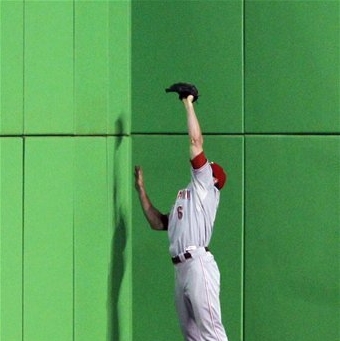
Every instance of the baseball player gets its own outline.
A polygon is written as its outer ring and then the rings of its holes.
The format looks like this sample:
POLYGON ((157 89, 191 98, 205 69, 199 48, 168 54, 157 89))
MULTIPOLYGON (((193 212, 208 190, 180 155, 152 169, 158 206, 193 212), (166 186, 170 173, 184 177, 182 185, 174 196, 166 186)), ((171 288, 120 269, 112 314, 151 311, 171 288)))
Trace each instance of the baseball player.
POLYGON ((179 190, 174 205, 169 214, 163 214, 153 205, 148 196, 144 185, 142 168, 135 166, 135 186, 137 190, 143 212, 152 229, 159 230, 167 230, 170 244, 169 250, 175 270, 175 302, 182 332, 186 341, 228 341, 226 333, 221 320, 221 315, 219 295, 220 285, 220 273, 214 258, 208 247, 211 237, 217 209, 219 204, 220 192, 226 182, 226 174, 220 166, 207 160, 203 150, 203 138, 198 120, 194 110, 194 103, 198 97, 198 92, 195 86, 185 83, 176 83, 165 91, 170 92, 177 92, 184 105, 186 111, 188 131, 190 143, 191 180, 186 188, 179 190))

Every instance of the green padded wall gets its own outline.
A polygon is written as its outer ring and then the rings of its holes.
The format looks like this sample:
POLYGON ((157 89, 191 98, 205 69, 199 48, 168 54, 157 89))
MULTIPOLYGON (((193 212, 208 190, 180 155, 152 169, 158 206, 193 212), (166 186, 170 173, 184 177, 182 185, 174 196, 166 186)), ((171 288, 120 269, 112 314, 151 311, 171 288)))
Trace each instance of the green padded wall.
POLYGON ((246 109, 245 124, 247 132, 257 132, 298 133, 304 132, 323 133, 329 132, 337 134, 340 130, 340 115, 339 111, 340 99, 340 64, 339 60, 340 40, 340 1, 252 1, 245 1, 245 105, 246 109))
POLYGON ((20 134, 23 130, 23 40, 23 1, 0 1, 0 50, 1 54, 0 69, 0 134, 20 134))
POLYGON ((72 133, 73 129, 73 1, 27 1, 24 5, 25 12, 24 29, 24 119, 25 126, 24 132, 37 134, 50 133, 72 133))
POLYGON ((25 145, 24 210, 24 329, 26 340, 71 340, 73 332, 73 196, 72 180, 73 156, 71 141, 65 138, 59 140, 53 139, 43 140, 45 139, 26 139, 25 145), (42 311, 45 317, 41 319, 42 311))
POLYGON ((130 85, 131 81, 130 70, 130 1, 98 1, 67 0, 63 1, 0 1, 1 21, 1 99, 0 134, 5 135, 70 135, 75 134, 79 135, 128 134, 130 127, 130 85))
MULTIPOLYGON (((206 153, 211 159, 225 166, 228 171, 229 179, 226 189, 221 192, 221 200, 214 233, 210 247, 216 258, 221 272, 221 301, 223 320, 230 336, 231 340, 240 340, 242 332, 242 316, 243 250, 242 246, 243 234, 243 192, 242 188, 243 176, 243 137, 214 137, 210 136, 205 139, 206 153)), ((168 250, 169 245, 167 233, 154 231, 149 227, 139 206, 139 201, 135 192, 133 198, 133 229, 133 317, 133 340, 168 340, 171 335, 175 339, 181 339, 179 327, 174 305, 174 271, 168 250)), ((151 199, 156 207, 165 213, 169 212, 177 194, 178 190, 186 186, 190 179, 190 170, 188 140, 186 136, 146 136, 133 137, 133 163, 143 166, 145 182, 151 199)))
POLYGON ((130 1, 89 1, 67 0, 63 1, 0 1, 1 27, 0 109, 1 193, 0 203, 1 217, 1 340, 82 340, 131 340, 131 286, 130 179, 126 171, 130 166, 130 140, 126 137, 130 129, 130 1))
MULTIPOLYGON (((237 216, 237 206, 242 217, 238 220, 220 218, 228 231, 244 231, 244 237, 237 239, 238 233, 230 235, 235 250, 243 250, 244 256, 240 263, 228 254, 222 261, 222 306, 230 340, 254 340, 265 339, 304 340, 339 339, 339 317, 335 309, 339 307, 339 291, 337 280, 339 276, 339 190, 339 171, 340 154, 339 145, 340 117, 339 94, 339 1, 193 1, 187 2, 139 1, 132 4, 132 103, 133 163, 143 163, 150 179, 149 187, 156 202, 165 210, 173 202, 168 198, 184 177, 185 152, 179 156, 186 127, 183 123, 182 105, 173 94, 164 94, 164 88, 175 81, 193 81, 202 93, 197 105, 205 134, 214 134, 214 144, 225 150, 234 139, 240 142, 238 150, 243 159, 237 161, 245 163, 242 181, 236 186, 229 200, 237 200, 237 195, 245 195, 245 201, 230 208, 236 212, 224 213, 237 216), (319 194, 327 208, 326 213, 314 202, 310 209, 306 203, 319 194), (316 243, 317 227, 325 224, 325 231, 320 234, 320 243, 316 243), (236 278, 245 280, 238 287, 231 284, 236 278), (302 224, 309 221, 313 234, 308 236, 308 227, 302 224), (291 185, 288 170, 295 169, 291 185), (232 277, 223 277, 223 271, 232 271, 232 277), (297 275, 295 265, 303 272, 302 278, 297 275), (313 187, 318 176, 322 176, 322 182, 313 187), (321 158, 331 161, 321 167, 321 158), (292 240, 299 250, 289 248, 292 240), (318 294, 318 290, 327 293, 323 299, 318 294), (287 227, 289 221, 289 236, 281 226, 287 227), (282 266, 293 272, 282 273, 282 266), (231 291, 232 300, 223 290, 231 291), (290 281, 291 286, 287 289, 285 280, 290 281), (324 274, 328 281, 319 280, 324 274), (317 278, 311 281, 314 271, 317 278), (297 188, 299 197, 293 195, 297 188), (318 310, 321 316, 316 322, 318 310)), ((169 258, 163 253, 168 244, 166 237, 150 231, 139 208, 133 216, 134 235, 137 225, 139 235, 133 239, 134 278, 133 287, 134 338, 142 340, 167 338, 175 332, 174 338, 180 338, 173 306, 173 299, 167 295, 173 290, 172 271, 162 266, 169 258), (147 254, 148 260, 141 259, 140 254, 147 254), (143 303, 148 296, 148 304, 143 303)), ((216 249, 217 255, 230 242, 225 235, 217 235, 221 247, 216 249)), ((134 207, 139 205, 135 197, 134 207)))
POLYGON ((175 94, 165 94, 164 89, 173 83, 180 81, 192 82, 198 85, 202 96, 199 105, 205 114, 213 119, 207 120, 206 131, 213 133, 240 132, 243 128, 243 110, 242 95, 243 89, 242 44, 242 1, 134 1, 132 8, 132 132, 145 132, 145 120, 149 121, 147 132, 166 133, 184 132, 183 128, 173 116, 172 110, 175 94))
POLYGON ((340 140, 338 136, 281 136, 259 137, 246 138, 246 161, 245 166, 247 187, 245 200, 246 204, 245 233, 245 333, 247 341, 268 340, 339 340, 339 314, 340 296, 339 274, 340 178, 340 140))
POLYGON ((230 341, 287 340, 339 340, 339 210, 340 117, 339 92, 339 1, 232 0, 224 1, 113 1, 108 0, 4 1, 0 1, 0 161, 1 313, 0 320, 0 340, 114 341, 181 339, 173 302, 173 269, 169 259, 167 235, 149 230, 131 184, 134 163, 143 165, 151 196, 161 209, 168 210, 178 189, 189 177, 188 150, 183 109, 175 94, 166 94, 163 89, 176 81, 190 81, 198 86, 201 96, 196 107, 205 135, 205 148, 209 157, 220 161, 229 171, 229 183, 224 191, 211 246, 221 269, 221 298, 223 317, 230 341))
POLYGON ((130 30, 130 8, 129 1, 77 1, 75 3, 75 35, 74 42, 75 46, 74 65, 74 131, 78 134, 96 134, 111 133, 120 134, 129 132, 130 118, 130 30), (124 120, 124 126, 120 127, 118 122, 124 120), (119 130, 124 127, 124 131, 119 130))
POLYGON ((23 146, 21 138, 0 138, 0 296, 1 307, 0 312, 0 340, 22 340, 22 268, 23 238, 22 227, 23 205, 23 146))
POLYGON ((244 331, 246 340, 334 340, 340 338, 339 295, 340 266, 339 262, 340 194, 340 139, 340 74, 339 41, 340 3, 336 1, 245 1, 245 121, 246 142, 245 159, 245 288, 244 331))
POLYGON ((123 138, 91 137, 70 138, 60 137, 37 138, 31 137, 25 141, 25 172, 24 257, 24 322, 25 340, 71 340, 118 339, 130 339, 130 314, 131 308, 130 269, 130 241, 128 209, 129 197, 129 181, 113 174, 124 174, 124 170, 129 166, 129 141, 123 138), (40 318, 43 310, 44 318, 40 318))

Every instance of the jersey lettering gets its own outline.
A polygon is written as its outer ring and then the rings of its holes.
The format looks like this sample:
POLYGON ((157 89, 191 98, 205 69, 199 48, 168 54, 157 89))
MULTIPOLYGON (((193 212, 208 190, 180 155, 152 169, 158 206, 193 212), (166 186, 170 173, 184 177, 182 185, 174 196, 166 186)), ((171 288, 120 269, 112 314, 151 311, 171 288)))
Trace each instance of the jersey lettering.
POLYGON ((188 189, 185 189, 181 190, 178 192, 177 199, 185 199, 190 200, 190 190, 188 189))

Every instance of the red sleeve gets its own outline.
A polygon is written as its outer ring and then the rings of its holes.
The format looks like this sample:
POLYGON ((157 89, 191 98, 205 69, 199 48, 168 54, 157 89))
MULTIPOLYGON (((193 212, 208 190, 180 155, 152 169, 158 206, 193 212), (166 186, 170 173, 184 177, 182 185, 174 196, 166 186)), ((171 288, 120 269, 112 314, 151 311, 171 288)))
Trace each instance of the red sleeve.
POLYGON ((194 169, 198 169, 205 165, 207 161, 207 160, 204 154, 204 151, 203 151, 191 160, 190 161, 194 169))

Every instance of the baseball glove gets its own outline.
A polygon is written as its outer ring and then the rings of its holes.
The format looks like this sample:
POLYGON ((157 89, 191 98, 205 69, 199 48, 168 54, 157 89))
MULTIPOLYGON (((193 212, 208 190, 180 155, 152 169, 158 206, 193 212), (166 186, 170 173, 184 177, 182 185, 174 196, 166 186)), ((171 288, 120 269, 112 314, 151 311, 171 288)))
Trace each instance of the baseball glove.
POLYGON ((186 98, 190 95, 192 95, 194 98, 193 102, 195 102, 198 98, 199 96, 197 88, 192 84, 186 83, 176 83, 172 85, 168 88, 164 90, 167 92, 174 92, 178 93, 180 101, 181 100, 184 98, 186 98))

